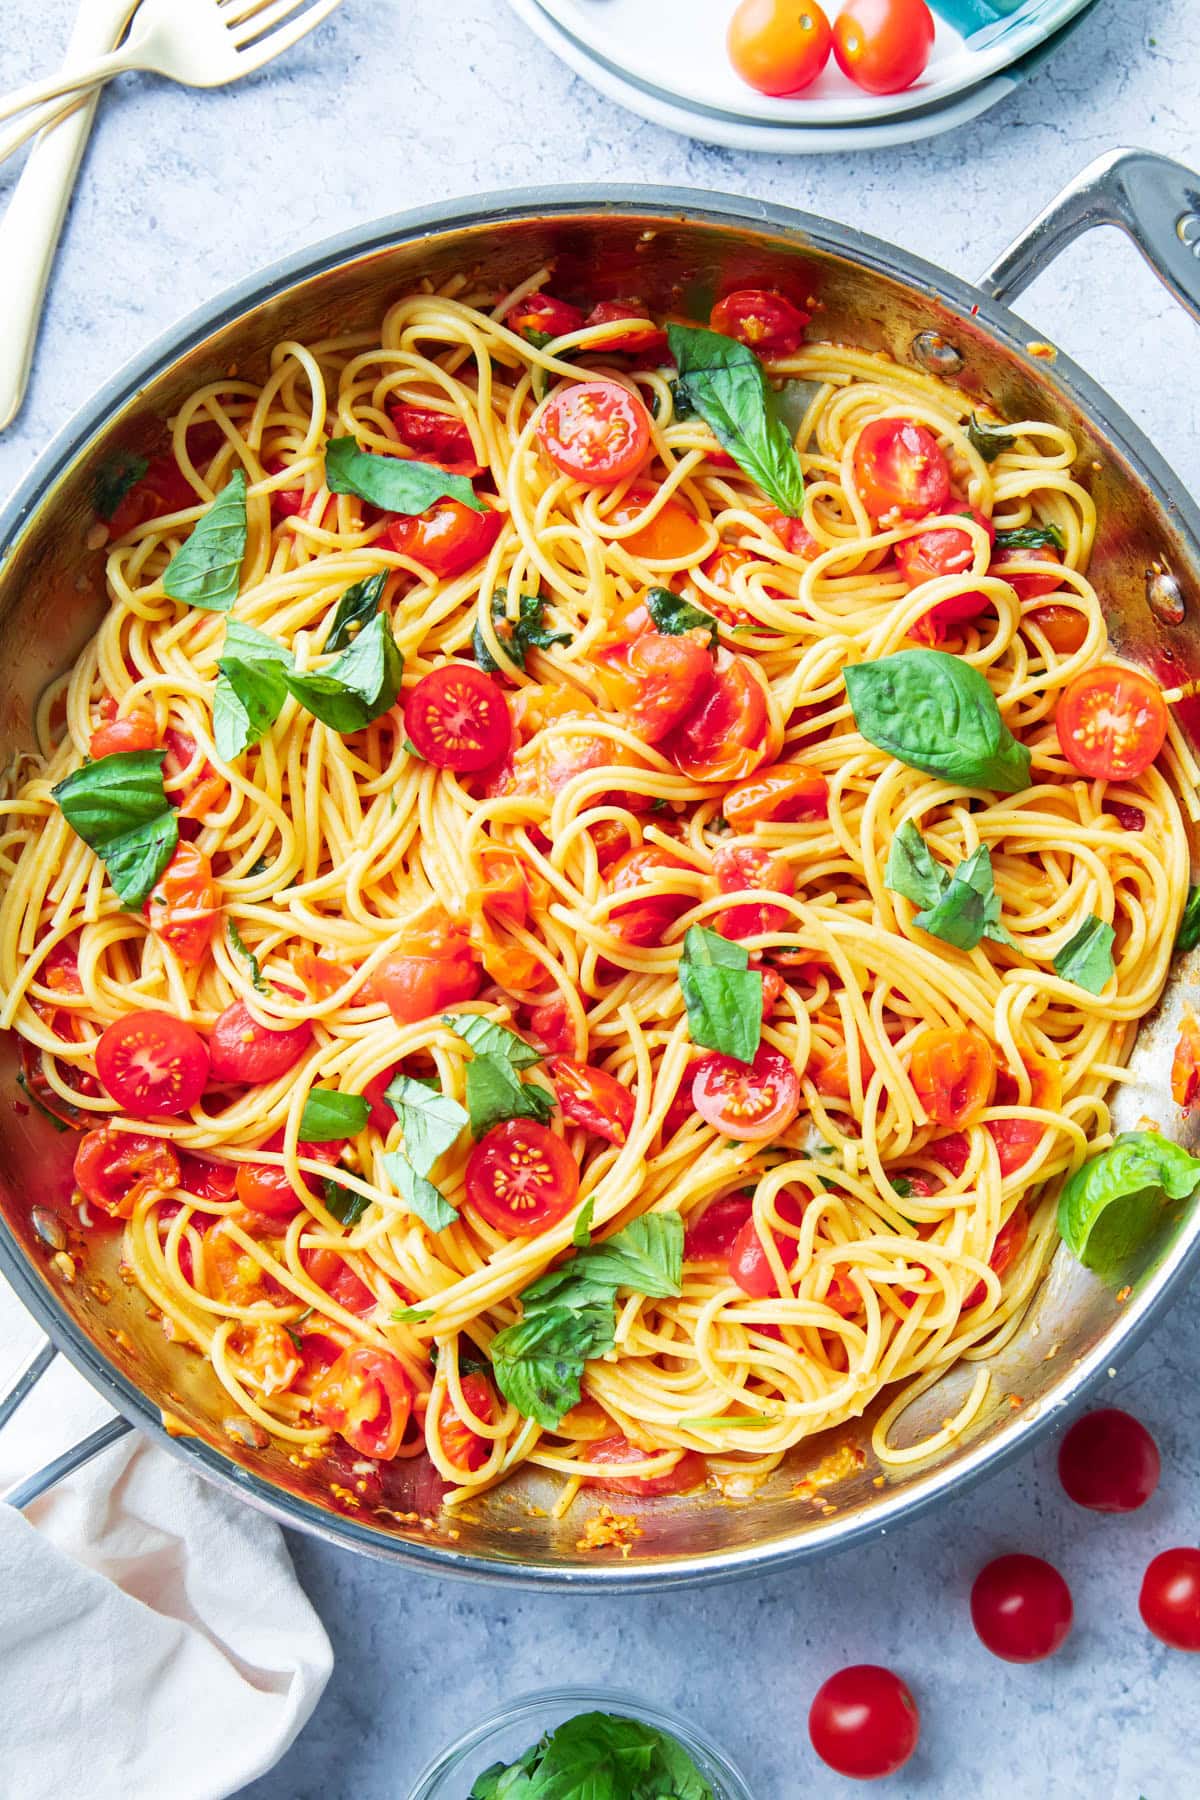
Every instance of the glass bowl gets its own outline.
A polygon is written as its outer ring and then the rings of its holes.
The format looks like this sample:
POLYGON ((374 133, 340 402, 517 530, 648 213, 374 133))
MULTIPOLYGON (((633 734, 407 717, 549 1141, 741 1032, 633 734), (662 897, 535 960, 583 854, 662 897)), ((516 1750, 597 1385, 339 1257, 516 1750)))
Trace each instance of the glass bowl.
POLYGON ((754 1800, 748 1783, 720 1749, 692 1723, 619 1690, 578 1687, 542 1691, 525 1696, 486 1716, 442 1752, 424 1769, 409 1792, 408 1800, 467 1800, 475 1779, 494 1763, 515 1761, 532 1743, 578 1713, 601 1710, 633 1718, 672 1736, 687 1750, 714 1790, 715 1800, 754 1800))

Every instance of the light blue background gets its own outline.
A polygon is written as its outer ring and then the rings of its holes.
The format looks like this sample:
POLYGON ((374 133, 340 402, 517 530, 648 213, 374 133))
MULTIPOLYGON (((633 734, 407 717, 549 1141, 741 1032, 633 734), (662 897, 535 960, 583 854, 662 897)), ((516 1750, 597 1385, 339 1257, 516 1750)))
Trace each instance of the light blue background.
MULTIPOLYGON (((328 1692, 295 1748, 247 1800, 402 1800, 420 1764, 479 1713, 524 1690, 573 1679, 623 1685, 705 1722, 743 1765, 760 1800, 826 1799, 859 1791, 815 1762, 804 1729, 810 1695, 828 1672, 852 1660, 882 1661, 902 1671, 920 1698, 924 1733, 916 1760, 882 1792, 915 1800, 1180 1800, 1195 1793, 1199 1661, 1168 1652, 1145 1633, 1135 1613, 1140 1571, 1157 1548, 1197 1539, 1200 1323, 1186 1298, 1104 1395, 1140 1413, 1165 1453, 1162 1489, 1139 1517, 1113 1521, 1074 1510, 1058 1491, 1051 1445, 932 1518, 839 1559, 739 1586, 603 1601, 442 1584, 297 1539, 295 1562, 331 1633, 339 1660, 328 1692), (992 1555, 1015 1547, 1047 1554, 1073 1584, 1078 1624, 1063 1654, 1042 1667, 1017 1669, 990 1659, 970 1630, 965 1601, 974 1570, 992 1555)), ((987 116, 949 137, 887 153, 803 160, 738 155, 672 137, 611 106, 556 63, 498 0, 346 0, 340 15, 279 67, 232 90, 194 95, 153 80, 127 79, 105 98, 57 273, 28 408, 0 445, 0 490, 8 490, 76 405, 127 356, 192 306, 271 258, 378 214, 484 189, 569 180, 661 180, 757 195, 824 213, 905 245, 967 277, 977 274, 1059 186, 1096 153, 1132 141, 1200 164, 1196 0, 1102 0, 1058 61, 987 116)), ((1021 303, 1040 334, 1067 347, 1146 428, 1185 483, 1200 477, 1200 337, 1122 241, 1106 233, 1074 247, 1021 303)), ((58 64, 72 0, 4 0, 0 68, 5 87, 58 64)))

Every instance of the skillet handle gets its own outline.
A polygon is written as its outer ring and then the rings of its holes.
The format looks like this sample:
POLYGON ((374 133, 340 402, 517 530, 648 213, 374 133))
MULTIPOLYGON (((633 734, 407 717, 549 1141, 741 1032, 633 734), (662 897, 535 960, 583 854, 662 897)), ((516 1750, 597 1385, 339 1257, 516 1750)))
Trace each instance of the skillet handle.
POLYGON ((1167 289, 1200 323, 1200 176, 1178 163, 1152 152, 1121 148, 1098 158, 1069 183, 988 270, 978 285, 992 298, 1010 302, 1073 240, 1092 227, 1110 225, 1124 230, 1167 289))
MULTIPOLYGON (((84 1465, 131 1429, 128 1420, 115 1416, 1 1496, 0 1501, 22 1509, 68 1475, 84 1465)), ((48 1340, 23 1364, 5 1392, 0 1395, 0 1428, 4 1425, 29 1395, 53 1361, 56 1354, 55 1348, 48 1340)))

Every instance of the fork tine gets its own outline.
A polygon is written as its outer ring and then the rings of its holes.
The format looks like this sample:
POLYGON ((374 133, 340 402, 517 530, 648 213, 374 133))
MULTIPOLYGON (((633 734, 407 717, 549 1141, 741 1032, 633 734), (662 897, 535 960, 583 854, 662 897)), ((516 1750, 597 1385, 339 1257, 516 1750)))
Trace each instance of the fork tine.
POLYGON ((224 24, 231 26, 239 23, 255 12, 261 12, 272 0, 217 0, 217 6, 224 24))
POLYGON ((235 44, 240 46, 264 34, 298 12, 307 0, 231 0, 230 6, 223 11, 229 32, 235 44))
POLYGON ((304 5, 304 0, 274 0, 274 4, 231 28, 231 36, 239 48, 239 60, 248 72, 281 54, 314 29, 341 4, 341 0, 317 0, 298 16, 294 16, 298 5, 304 5), (287 17, 290 23, 282 23, 266 37, 259 35, 277 21, 287 17))

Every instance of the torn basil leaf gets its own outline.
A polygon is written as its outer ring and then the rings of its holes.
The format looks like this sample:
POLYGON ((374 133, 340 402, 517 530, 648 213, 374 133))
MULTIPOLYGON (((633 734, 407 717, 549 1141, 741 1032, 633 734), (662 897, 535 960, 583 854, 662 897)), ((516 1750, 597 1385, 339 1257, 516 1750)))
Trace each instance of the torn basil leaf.
POLYGON ((234 952, 248 964, 252 985, 257 993, 267 995, 272 992, 271 985, 263 978, 258 958, 246 945, 235 921, 231 917, 228 921, 228 934, 230 945, 234 952))
POLYGON ((949 873, 935 861, 912 820, 906 820, 892 839, 885 871, 885 884, 918 907, 913 922, 924 931, 962 950, 974 949, 984 937, 1013 946, 1014 940, 1000 922, 1000 899, 995 891, 990 852, 983 844, 949 873))
POLYGON ((365 1097, 334 1089, 312 1088, 306 1097, 299 1126, 299 1140, 303 1143, 328 1142, 351 1137, 365 1128, 369 1113, 369 1104, 365 1097))
POLYGON ((1200 885, 1190 887, 1175 940, 1173 954, 1187 953, 1200 944, 1200 885))
POLYGON ((149 463, 145 457, 128 451, 118 451, 101 465, 96 474, 93 486, 93 504, 100 518, 110 522, 124 496, 148 473, 149 463))
POLYGON ((403 1134, 404 1154, 418 1175, 427 1176, 440 1157, 454 1145, 468 1121, 468 1113, 457 1101, 441 1092, 434 1084, 403 1074, 395 1076, 385 1091, 384 1100, 396 1114, 403 1134))
POLYGON ((361 451, 351 436, 331 439, 325 453, 325 476, 330 493, 353 494, 386 511, 410 516, 422 513, 441 499, 452 498, 480 513, 487 511, 486 503, 477 496, 469 478, 450 474, 435 466, 410 459, 361 451))
POLYGON ((998 530, 995 535, 994 551, 1002 554, 1005 550, 1052 547, 1061 551, 1065 549, 1065 541, 1062 531, 1056 526, 1035 526, 998 530))
POLYGON ((990 464, 1006 449, 1011 447, 1012 441, 1009 426, 994 426, 981 420, 972 412, 967 425, 967 438, 984 462, 990 464))
POLYGON ((163 577, 163 588, 170 597, 197 609, 225 612, 231 609, 237 597, 247 538, 246 501, 246 476, 239 468, 219 493, 170 562, 163 577))
POLYGON ((228 763, 262 739, 276 720, 287 694, 286 672, 291 668, 291 656, 280 643, 239 620, 229 619, 213 698, 213 739, 219 755, 228 763))
POLYGON ((496 1125, 510 1119, 528 1117, 544 1125, 551 1116, 555 1102, 552 1093, 536 1084, 522 1082, 509 1061, 500 1055, 485 1052, 476 1054, 466 1069, 465 1086, 467 1110, 472 1133, 477 1141, 496 1125))
POLYGON ((324 1202, 328 1211, 342 1224, 349 1228, 359 1222, 369 1209, 371 1202, 366 1196, 346 1187, 332 1178, 327 1178, 323 1184, 324 1202))
POLYGON ((385 1167, 409 1211, 415 1214, 432 1232, 440 1232, 457 1221, 459 1214, 435 1185, 416 1169, 404 1152, 386 1152, 383 1158, 385 1167))
POLYGON ((1141 1131, 1121 1134, 1107 1150, 1090 1159, 1066 1181, 1058 1202, 1058 1228, 1063 1241, 1080 1262, 1102 1274, 1117 1270, 1148 1243, 1159 1226, 1169 1202, 1190 1198, 1200 1183, 1200 1160, 1158 1133, 1141 1131))
POLYGON ((693 1042, 747 1063, 753 1062, 761 1040, 762 974, 749 968, 747 949, 698 924, 687 931, 678 968, 678 980, 688 1013, 689 1027, 693 1042))
POLYGON ((804 486, 801 464, 790 432, 779 416, 776 401, 760 360, 749 347, 725 335, 705 328, 669 324, 666 331, 679 373, 675 388, 677 403, 698 413, 738 465, 782 512, 798 518, 803 510, 804 486))
POLYGON ((1093 995, 1099 995, 1115 972, 1112 950, 1115 935, 1113 926, 1090 914, 1077 931, 1053 959, 1054 971, 1063 979, 1074 983, 1093 995))
POLYGON ((542 1054, 515 1032, 493 1020, 478 1014, 463 1013, 442 1015, 442 1022, 478 1054, 495 1054, 507 1060, 514 1068, 521 1069, 533 1066, 542 1060, 542 1054))
POLYGON ((332 653, 347 647, 358 633, 376 614, 386 586, 387 572, 382 571, 347 588, 340 597, 334 610, 323 646, 324 653, 332 653))
POLYGON ((645 605, 657 630, 665 635, 680 635, 694 629, 701 629, 709 632, 712 645, 716 646, 719 634, 718 622, 712 615, 689 603, 669 589, 662 587, 651 587, 645 595, 645 605))
POLYGON ((104 861, 112 887, 126 908, 141 908, 172 855, 178 842, 177 815, 163 789, 162 766, 166 751, 159 749, 115 753, 85 764, 50 790, 72 830, 104 861))
MULTIPOLYGON (((491 615, 495 634, 512 664, 524 671, 529 650, 567 645, 572 641, 570 632, 550 630, 544 623, 545 601, 540 595, 522 594, 519 599, 517 620, 509 620, 506 613, 507 597, 504 588, 496 588, 491 597, 491 615)), ((479 667, 489 673, 503 672, 503 666, 493 657, 478 622, 473 631, 472 646, 474 658, 479 667)))
POLYGON ((334 663, 322 671, 301 673, 284 669, 285 686, 306 709, 332 729, 344 735, 362 729, 392 707, 399 692, 404 660, 394 638, 389 616, 378 612, 334 663))

